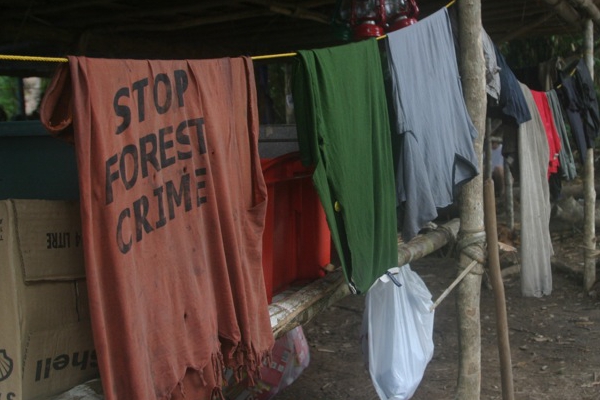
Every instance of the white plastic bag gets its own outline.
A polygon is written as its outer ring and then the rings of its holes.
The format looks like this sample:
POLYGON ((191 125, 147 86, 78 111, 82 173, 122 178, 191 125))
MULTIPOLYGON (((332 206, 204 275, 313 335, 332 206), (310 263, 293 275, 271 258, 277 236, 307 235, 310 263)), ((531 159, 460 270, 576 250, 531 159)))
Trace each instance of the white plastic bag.
POLYGON ((411 399, 423 376, 426 367, 432 357, 434 348, 432 336, 433 331, 434 313, 430 308, 432 304, 431 295, 422 279, 407 264, 402 267, 390 269, 389 273, 401 286, 397 285, 387 274, 378 279, 367 292, 361 335, 363 355, 377 393, 382 400, 398 400, 411 399))

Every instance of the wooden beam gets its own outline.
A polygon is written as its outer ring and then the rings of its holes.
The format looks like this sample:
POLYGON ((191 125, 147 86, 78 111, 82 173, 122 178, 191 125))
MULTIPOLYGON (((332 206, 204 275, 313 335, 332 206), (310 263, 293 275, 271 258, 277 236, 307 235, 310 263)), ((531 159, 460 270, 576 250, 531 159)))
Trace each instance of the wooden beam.
MULTIPOLYGON (((277 2, 258 0, 249 0, 242 3, 251 3, 260 5, 265 7, 259 10, 247 8, 245 11, 229 12, 219 12, 219 16, 208 16, 197 18, 191 18, 188 20, 175 23, 158 25, 162 31, 182 29, 197 26, 251 18, 276 14, 280 14, 302 19, 310 20, 322 23, 329 24, 329 16, 310 11, 307 7, 312 7, 332 2, 319 1, 304 3, 298 6, 281 2, 277 2), (184 28, 177 28, 180 26, 184 28)), ((91 21, 95 25, 120 22, 129 19, 140 19, 146 17, 175 15, 189 13, 197 13, 212 8, 238 4, 243 2, 228 0, 228 1, 216 3, 206 3, 175 7, 167 8, 168 7, 142 10, 133 10, 129 12, 115 15, 94 17, 91 21)), ((149 27, 138 24, 132 27, 136 29, 114 28, 110 31, 140 30, 147 31, 149 27)))
POLYGON ((579 26, 582 21, 580 14, 570 5, 566 1, 562 0, 543 0, 552 7, 557 14, 564 20, 570 24, 579 26))
MULTIPOLYGON (((70 32, 64 29, 50 27, 40 24, 33 24, 29 22, 22 23, 18 22, 5 22, 0 25, 0 37, 5 38, 10 38, 13 43, 11 46, 17 48, 21 42, 34 41, 42 41, 44 40, 54 42, 60 44, 71 44, 75 39, 74 35, 70 32)), ((37 56, 43 56, 48 54, 34 54, 37 56)))
MULTIPOLYGON (((350 293, 344 277, 339 269, 304 287, 285 298, 269 305, 269 310, 273 332, 276 338, 299 325, 305 324, 327 307, 333 304, 350 293)), ((403 265, 430 254, 456 239, 460 223, 459 219, 455 219, 426 233, 417 236, 407 243, 398 244, 398 265, 403 265)))
MULTIPOLYGON (((143 9, 132 8, 126 12, 112 13, 103 13, 99 15, 94 15, 84 19, 73 21, 73 26, 94 26, 110 24, 123 23, 134 21, 139 21, 145 18, 152 17, 159 17, 165 20, 170 16, 174 16, 180 14, 190 14, 204 12, 209 9, 217 6, 222 7, 235 3, 230 0, 227 1, 221 1, 217 4, 213 3, 195 3, 191 5, 177 6, 170 7, 166 6, 143 9)), ((227 14, 222 12, 219 14, 227 14)))
POLYGON ((514 389, 508 323, 505 294, 500 265, 498 239, 494 186, 493 179, 490 177, 484 181, 484 194, 485 222, 488 256, 488 269, 493 290, 495 303, 497 336, 501 370, 501 379, 503 400, 514 400, 514 389))
POLYGON ((293 17, 296 18, 306 19, 326 24, 330 24, 331 20, 329 16, 314 12, 300 6, 267 0, 246 0, 247 3, 258 4, 267 7, 271 11, 275 13, 293 17))
POLYGON ((116 32, 137 31, 158 31, 162 32, 167 31, 173 31, 191 28, 204 25, 215 24, 237 20, 248 19, 273 15, 273 13, 267 10, 257 10, 230 14, 224 14, 217 16, 193 18, 178 22, 165 24, 134 24, 95 29, 94 33, 116 32))
POLYGON ((289 296, 268 306, 273 333, 276 339, 280 337, 287 332, 299 325, 305 324, 325 309, 350 293, 341 270, 337 270, 306 286, 289 296))
POLYGON ((398 265, 400 266, 424 257, 436 251, 446 245, 449 241, 456 237, 460 224, 459 219, 453 219, 442 226, 425 234, 416 236, 409 242, 405 244, 403 243, 399 244, 398 249, 398 265))
POLYGON ((115 0, 81 0, 76 2, 66 2, 56 5, 45 6, 37 5, 30 8, 29 5, 30 2, 22 2, 23 7, 17 11, 15 7, 11 7, 13 11, 3 11, 3 18, 21 18, 28 17, 29 15, 52 14, 69 12, 74 10, 86 8, 90 6, 103 5, 114 3, 115 0))
POLYGON ((582 11, 586 14, 586 17, 591 19, 596 25, 600 25, 600 11, 593 1, 589 0, 568 0, 573 7, 582 11))
POLYGON ((303 8, 309 9, 310 8, 319 7, 329 5, 333 6, 336 4, 336 0, 309 0, 307 1, 303 1, 299 6, 303 8))
MULTIPOLYGON (((596 244, 595 221, 595 207, 596 201, 594 165, 594 148, 592 147, 587 149, 584 166, 584 233, 583 237, 584 257, 584 289, 586 293, 590 292, 596 281, 596 261, 597 257, 596 244)), ((592 80, 594 79, 594 56, 593 52, 594 34, 592 20, 588 18, 583 25, 584 53, 584 59, 592 80)))
POLYGON ((537 20, 535 22, 524 25, 520 28, 512 31, 506 35, 499 39, 500 43, 508 41, 525 35, 534 29, 543 24, 557 14, 554 12, 547 13, 537 20))

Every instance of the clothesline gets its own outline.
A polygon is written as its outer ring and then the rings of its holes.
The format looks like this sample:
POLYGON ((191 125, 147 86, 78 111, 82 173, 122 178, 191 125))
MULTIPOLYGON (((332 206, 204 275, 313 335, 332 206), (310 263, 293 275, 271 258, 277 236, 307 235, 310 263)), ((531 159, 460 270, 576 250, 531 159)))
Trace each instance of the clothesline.
MULTIPOLYGON (((64 62, 68 62, 68 58, 64 57, 50 57, 32 56, 10 55, 0 55, 0 60, 19 61, 42 62, 56 62, 60 63, 64 62)), ((297 52, 291 52, 287 53, 284 53, 256 56, 251 57, 252 60, 260 60, 277 58, 292 57, 297 55, 297 52)), ((384 35, 377 38, 377 40, 387 37, 387 35, 384 35)))
MULTIPOLYGON (((0 54, 0 60, 17 61, 44 62, 68 62, 68 58, 64 57, 50 57, 32 56, 10 55, 4 55, 0 54)), ((251 59, 253 60, 260 60, 277 58, 292 57, 298 54, 295 52, 288 52, 290 53, 270 54, 272 55, 252 56, 251 59)), ((457 0, 451 0, 445 7, 447 8, 454 4, 457 0)), ((387 37, 387 35, 383 35, 375 39, 379 40, 387 37)))

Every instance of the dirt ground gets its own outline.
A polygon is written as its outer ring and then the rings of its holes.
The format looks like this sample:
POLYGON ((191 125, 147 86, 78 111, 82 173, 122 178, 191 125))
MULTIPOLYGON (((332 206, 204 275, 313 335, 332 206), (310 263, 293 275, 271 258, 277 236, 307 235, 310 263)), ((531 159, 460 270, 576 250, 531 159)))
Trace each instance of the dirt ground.
MULTIPOLYGON (((553 259, 553 293, 543 298, 526 298, 521 296, 519 274, 510 274, 504 279, 506 297, 515 399, 522 400, 600 399, 600 300, 583 294, 581 270, 583 263, 581 230, 557 224, 551 230, 555 255, 553 259)), ((295 400, 378 399, 362 360, 359 336, 365 297, 349 295, 330 307, 303 327, 310 347, 310 364, 296 381, 277 395, 276 400, 295 400)), ((434 355, 413 398, 417 400, 431 400, 454 399, 458 369, 458 347, 454 291, 436 310, 434 328, 434 355)), ((481 399, 502 399, 500 372, 493 292, 484 278, 481 295, 481 316, 482 358, 481 399)), ((411 264, 411 268, 422 277, 435 300, 447 288, 457 275, 455 260, 434 254, 411 264)), ((503 268, 519 262, 516 255, 502 255, 503 268)))

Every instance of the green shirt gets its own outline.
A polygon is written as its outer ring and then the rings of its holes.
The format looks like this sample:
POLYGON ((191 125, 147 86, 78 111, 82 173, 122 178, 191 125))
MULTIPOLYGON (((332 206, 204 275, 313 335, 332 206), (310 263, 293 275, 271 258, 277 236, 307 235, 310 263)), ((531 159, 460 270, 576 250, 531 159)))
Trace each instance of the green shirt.
POLYGON ((376 39, 316 50, 300 51, 294 74, 293 92, 300 149, 304 165, 315 164, 313 180, 324 208, 334 244, 341 261, 345 276, 351 288, 360 293, 366 292, 375 280, 386 272, 389 268, 397 266, 397 243, 395 185, 393 170, 390 127, 380 55, 376 39))

